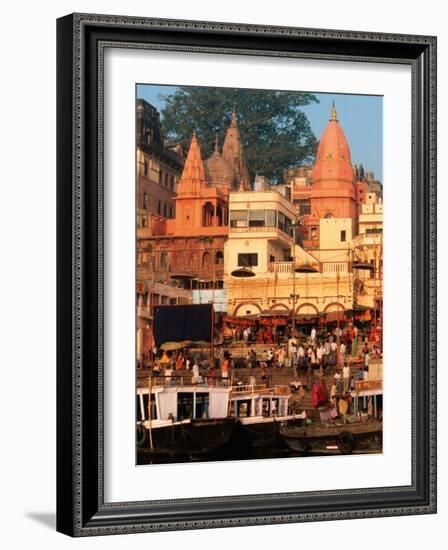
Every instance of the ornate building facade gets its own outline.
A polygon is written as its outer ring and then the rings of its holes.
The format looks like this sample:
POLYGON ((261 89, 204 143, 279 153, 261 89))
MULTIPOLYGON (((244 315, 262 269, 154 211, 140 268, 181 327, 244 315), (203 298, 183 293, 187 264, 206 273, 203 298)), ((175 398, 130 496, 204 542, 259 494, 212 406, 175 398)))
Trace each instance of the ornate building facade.
MULTIPOLYGON (((138 353, 144 356, 151 344, 152 305, 214 302, 216 311, 226 313, 228 318, 261 316, 265 319, 281 316, 286 320, 292 316, 297 323, 338 322, 347 318, 373 320, 376 327, 382 300, 382 186, 372 175, 352 165, 349 146, 333 106, 330 119, 320 141, 315 164, 286 170, 283 185, 272 185, 264 176, 256 176, 253 185, 244 157, 235 110, 232 115, 221 152, 217 141, 211 158, 203 159, 198 138, 194 131, 186 155, 174 153, 172 149, 160 153, 165 172, 183 167, 168 187, 167 212, 160 213, 158 201, 167 188, 140 173, 149 150, 146 144, 140 144, 142 156, 136 155, 139 192, 137 215, 142 212, 149 218, 137 227, 137 277, 139 282, 138 303, 138 353), (140 196, 141 182, 146 178, 157 185, 157 194, 146 203, 140 196), (219 309, 216 305, 216 290, 219 294, 219 309)), ((160 146, 163 141, 157 114, 143 105, 146 118, 142 117, 138 131, 140 136, 148 136, 148 127, 152 128, 149 139, 160 146)))
POLYGON ((175 199, 178 181, 184 165, 184 160, 181 154, 173 149, 165 146, 163 134, 158 111, 151 105, 143 99, 137 99, 136 110, 136 141, 137 145, 136 158, 137 164, 136 168, 137 176, 137 227, 147 227, 157 219, 161 220, 175 217, 175 199))
MULTIPOLYGON (((369 189, 369 181, 373 181, 373 175, 369 174, 369 180, 352 165, 349 147, 333 105, 329 122, 321 137, 315 165, 285 170, 285 185, 290 188, 290 200, 273 185, 269 191, 262 190, 230 195, 230 220, 229 237, 225 246, 225 282, 228 298, 228 314, 235 317, 261 315, 266 317, 291 316, 293 311, 297 323, 337 322, 348 318, 373 321, 376 327, 382 300, 382 200, 378 193, 369 189), (248 278, 240 277, 238 270, 246 257, 250 259, 248 278), (291 227, 296 222, 296 233, 303 236, 293 243, 291 227), (286 218, 288 227, 278 223, 286 218), (270 208, 265 202, 269 194, 270 208)), ((382 186, 375 180, 375 187, 382 186)))
MULTIPOLYGON (((203 160, 198 137, 193 133, 185 161, 178 156, 183 166, 180 176, 168 177, 168 191, 164 185, 154 190, 152 195, 147 183, 142 186, 142 155, 137 154, 138 191, 139 195, 137 217, 144 211, 147 218, 144 223, 137 223, 137 277, 143 284, 139 298, 140 312, 138 319, 139 333, 137 346, 140 356, 147 353, 150 345, 151 315, 151 295, 166 296, 170 304, 197 301, 196 291, 212 289, 222 290, 224 285, 224 247, 229 231, 229 193, 237 189, 251 190, 250 179, 239 134, 236 115, 234 110, 221 153, 217 142, 211 158, 203 160), (150 197, 145 205, 141 189, 150 197), (167 206, 160 211, 159 203, 162 199, 167 206)), ((143 117, 138 130, 139 135, 147 136, 149 123, 143 117)), ((157 140, 161 133, 160 126, 156 124, 149 138, 157 140)), ((165 150, 163 154, 170 159, 175 155, 171 150, 165 150)), ((139 150, 148 151, 148 146, 140 144, 139 150)), ((147 103, 142 111, 148 116, 149 108, 147 103)), ((142 107, 142 103, 137 103, 137 113, 142 107)), ((152 119, 159 117, 152 111, 152 119)))
POLYGON ((155 272, 157 279, 166 283, 176 281, 183 286, 195 288, 202 282, 219 281, 222 287, 223 273, 224 244, 228 234, 228 210, 229 192, 238 189, 247 190, 251 189, 249 174, 245 161, 236 118, 234 110, 221 153, 216 142, 214 154, 204 162, 197 136, 193 133, 184 167, 173 194, 174 216, 167 219, 151 219, 147 226, 138 228, 137 234, 138 244, 138 264, 142 270, 146 269, 155 272))

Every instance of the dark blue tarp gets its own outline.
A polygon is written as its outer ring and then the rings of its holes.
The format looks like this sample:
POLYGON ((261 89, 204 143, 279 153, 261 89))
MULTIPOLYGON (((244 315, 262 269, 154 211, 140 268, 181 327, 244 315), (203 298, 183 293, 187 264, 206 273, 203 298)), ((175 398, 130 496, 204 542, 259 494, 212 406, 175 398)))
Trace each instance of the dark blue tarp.
POLYGON ((153 310, 154 320, 153 336, 157 347, 166 342, 179 342, 185 340, 197 341, 202 340, 210 343, 211 337, 212 309, 212 304, 196 304, 192 305, 155 306, 153 310))

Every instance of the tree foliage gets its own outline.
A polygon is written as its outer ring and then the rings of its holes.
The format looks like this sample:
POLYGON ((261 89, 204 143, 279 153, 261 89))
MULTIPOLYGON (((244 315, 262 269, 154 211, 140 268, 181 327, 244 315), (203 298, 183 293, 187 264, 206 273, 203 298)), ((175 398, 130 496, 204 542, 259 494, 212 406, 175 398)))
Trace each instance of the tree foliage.
POLYGON ((212 155, 216 135, 222 147, 226 131, 230 123, 232 110, 235 105, 241 140, 245 151, 246 162, 251 173, 263 175, 276 182, 281 182, 284 168, 296 166, 313 161, 316 149, 316 139, 312 131, 307 117, 301 107, 319 101, 312 93, 282 91, 195 87, 180 87, 172 94, 163 96, 165 103, 162 113, 163 128, 167 138, 171 140, 189 142, 194 129, 200 141, 203 158, 212 155))

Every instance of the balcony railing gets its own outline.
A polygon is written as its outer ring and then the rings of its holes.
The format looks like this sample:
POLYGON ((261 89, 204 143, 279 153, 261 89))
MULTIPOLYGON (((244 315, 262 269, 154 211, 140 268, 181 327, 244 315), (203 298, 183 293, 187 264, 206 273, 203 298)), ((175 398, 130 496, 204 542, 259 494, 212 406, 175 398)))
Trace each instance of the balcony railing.
POLYGON ((269 387, 265 384, 258 384, 254 385, 248 384, 249 385, 231 386, 231 398, 238 397, 248 397, 262 393, 262 394, 283 395, 289 395, 291 391, 290 387, 286 385, 276 385, 273 387, 269 387))
MULTIPOLYGON (((268 271, 273 273, 282 274, 292 274, 293 264, 294 263, 285 261, 287 262, 272 262, 268 263, 268 271)), ((295 266, 299 268, 303 267, 303 262, 296 261, 295 266)), ((316 272, 319 272, 319 267, 317 263, 311 265, 316 269, 316 272)), ((310 271, 311 276, 314 273, 310 271)), ((297 272, 297 276, 301 275, 297 272)))
POLYGON ((354 237, 353 241, 354 247, 361 246, 375 246, 373 245, 379 246, 382 242, 382 236, 381 232, 376 234, 361 234, 354 237))
POLYGON ((382 380, 372 380, 370 381, 356 381, 355 384, 355 390, 356 392, 361 391, 367 391, 382 390, 382 380))
MULTIPOLYGON (((230 379, 219 376, 212 377, 205 375, 200 377, 199 381, 193 382, 192 379, 192 375, 175 375, 169 376, 158 374, 151 375, 151 387, 182 387, 186 386, 209 387, 219 387, 230 388, 230 379)), ((140 379, 138 383, 138 387, 143 387, 142 379, 140 379)))
POLYGON ((178 267, 174 266, 164 267, 156 267, 154 270, 151 260, 147 261, 139 261, 137 267, 142 271, 146 269, 150 272, 154 271, 154 274, 158 276, 164 276, 168 277, 176 275, 182 275, 189 276, 193 278, 207 278, 208 280, 217 279, 222 279, 224 272, 224 268, 223 263, 206 265, 205 266, 197 267, 193 265, 183 265, 178 267))
POLYGON ((292 262, 270 262, 268 265, 268 271, 274 273, 285 273, 287 274, 292 273, 292 262))
POLYGON ((287 233, 278 227, 276 226, 248 226, 242 227, 230 226, 230 232, 233 233, 274 233, 278 234, 283 238, 289 240, 287 241, 292 241, 292 237, 287 233))

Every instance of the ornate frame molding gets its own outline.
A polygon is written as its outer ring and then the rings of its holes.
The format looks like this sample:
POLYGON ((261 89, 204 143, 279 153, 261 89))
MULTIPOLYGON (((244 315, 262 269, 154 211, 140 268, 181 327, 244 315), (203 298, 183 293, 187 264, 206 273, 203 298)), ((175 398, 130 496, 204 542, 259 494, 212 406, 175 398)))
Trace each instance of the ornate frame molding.
POLYGON ((84 14, 74 14, 58 20, 58 426, 58 508, 57 529, 74 537, 152 531, 219 527, 435 513, 436 509, 436 92, 436 37, 346 31, 84 14), (104 503, 102 426, 103 380, 103 135, 103 55, 106 47, 197 52, 406 64, 412 66, 412 248, 413 252, 412 287, 413 332, 412 369, 413 426, 412 431, 412 482, 411 486, 349 490, 136 502, 104 503), (96 422, 84 422, 87 415, 96 417, 96 422))

